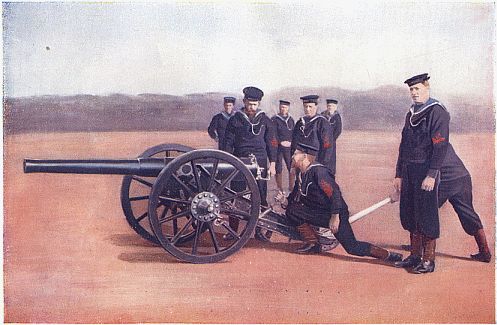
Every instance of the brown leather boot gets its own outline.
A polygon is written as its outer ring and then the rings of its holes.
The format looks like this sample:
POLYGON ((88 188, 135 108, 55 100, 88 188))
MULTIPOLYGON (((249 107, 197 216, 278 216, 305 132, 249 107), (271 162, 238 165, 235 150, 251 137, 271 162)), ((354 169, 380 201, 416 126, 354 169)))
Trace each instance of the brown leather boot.
POLYGON ((424 249, 422 261, 413 269, 413 273, 417 274, 430 273, 435 270, 435 257, 436 243, 436 239, 430 238, 423 235, 423 245, 424 249))
POLYGON ((370 250, 370 256, 380 259, 385 260, 387 257, 388 259, 389 252, 386 250, 377 246, 371 245, 370 250))
POLYGON ((275 178, 278 190, 282 191, 283 192, 282 174, 281 173, 279 174, 275 174, 275 178))
POLYGON ((313 228, 309 224, 305 223, 296 227, 298 231, 301 235, 303 239, 304 245, 301 247, 296 249, 295 253, 296 252, 300 254, 313 254, 321 252, 321 246, 318 241, 318 237, 313 228))
POLYGON ((400 254, 386 250, 377 246, 371 245, 370 252, 370 256, 383 260, 387 262, 397 262, 402 261, 403 256, 400 254))
POLYGON ((483 228, 478 230, 474 237, 479 249, 479 253, 470 255, 472 259, 483 262, 489 263, 491 260, 491 255, 486 238, 486 236, 483 228))
POLYGON ((394 263, 396 267, 409 268, 417 266, 421 262, 421 258, 423 251, 423 243, 422 236, 419 232, 410 233, 410 242, 411 240, 410 247, 411 251, 408 257, 402 261, 396 262, 394 263))

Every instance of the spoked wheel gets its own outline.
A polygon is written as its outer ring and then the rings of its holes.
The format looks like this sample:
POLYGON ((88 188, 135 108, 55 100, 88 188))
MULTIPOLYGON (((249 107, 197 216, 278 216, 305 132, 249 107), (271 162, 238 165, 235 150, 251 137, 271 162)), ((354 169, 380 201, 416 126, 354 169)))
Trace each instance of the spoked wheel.
POLYGON ((151 226, 157 238, 164 249, 180 260, 193 263, 210 263, 219 261, 238 251, 248 241, 256 226, 260 210, 260 196, 257 184, 252 174, 242 161, 232 155, 218 150, 197 150, 184 154, 170 162, 159 174, 150 194, 148 214, 151 226), (187 243, 181 243, 180 238, 190 232, 194 232, 194 239, 187 243), (172 196, 169 189, 180 186, 183 190, 180 197, 172 196), (175 212, 167 208, 172 203, 176 204, 181 212, 175 212))
MULTIPOLYGON (((148 219, 148 203, 150 192, 155 181, 156 177, 144 177, 132 175, 126 175, 123 179, 121 189, 121 203, 127 221, 134 231, 143 238, 156 244, 160 244, 150 227, 148 219)), ((159 158, 166 157, 176 157, 182 154, 193 150, 193 148, 187 146, 176 144, 161 144, 148 149, 139 156, 140 158, 155 157, 159 158)), ((188 240, 194 233, 188 233, 180 240, 188 240)), ((171 203, 167 208, 177 211, 178 207, 171 203)))

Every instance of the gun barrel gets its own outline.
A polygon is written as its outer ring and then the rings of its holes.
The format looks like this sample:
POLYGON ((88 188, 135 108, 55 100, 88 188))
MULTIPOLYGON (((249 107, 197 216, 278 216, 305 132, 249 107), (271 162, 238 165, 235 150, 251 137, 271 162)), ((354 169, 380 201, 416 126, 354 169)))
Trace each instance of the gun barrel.
POLYGON ((147 158, 125 159, 103 159, 81 160, 56 160, 34 159, 25 159, 23 165, 24 173, 58 173, 81 174, 108 174, 145 176, 156 177, 167 164, 175 158, 147 158))
MULTIPOLYGON (((24 173, 56 173, 75 174, 132 175, 150 177, 157 177, 162 170, 172 161, 176 158, 173 157, 167 157, 163 158, 147 158, 125 159, 91 159, 81 160, 59 159, 50 160, 44 159, 24 159, 23 165, 24 173)), ((213 162, 203 162, 196 165, 200 168, 209 173, 213 170, 213 162)), ((228 163, 219 163, 217 168, 219 172, 230 172, 234 167, 228 163)), ((245 164, 255 177, 258 166, 250 161, 246 159, 245 164)))

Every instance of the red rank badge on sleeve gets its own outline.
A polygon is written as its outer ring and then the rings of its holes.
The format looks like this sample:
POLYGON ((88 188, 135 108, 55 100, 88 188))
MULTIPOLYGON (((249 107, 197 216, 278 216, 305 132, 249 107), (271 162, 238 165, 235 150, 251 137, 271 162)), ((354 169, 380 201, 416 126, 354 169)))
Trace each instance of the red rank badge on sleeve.
POLYGON ((328 140, 330 139, 325 138, 327 139, 324 139, 323 148, 326 149, 327 149, 332 147, 332 143, 328 140))
POLYGON ((325 181, 326 180, 321 180, 319 183, 319 184, 321 188, 329 198, 331 198, 333 193, 333 190, 331 184, 325 181))
POLYGON ((438 132, 432 139, 433 144, 438 144, 445 141, 446 139, 443 137, 442 136, 440 132, 438 132))

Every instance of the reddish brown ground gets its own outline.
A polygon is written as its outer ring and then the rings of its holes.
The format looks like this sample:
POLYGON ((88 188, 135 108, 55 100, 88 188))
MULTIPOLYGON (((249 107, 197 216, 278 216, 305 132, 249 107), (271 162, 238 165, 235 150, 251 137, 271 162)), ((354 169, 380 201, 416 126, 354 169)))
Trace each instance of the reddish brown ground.
MULTIPOLYGON (((161 248, 150 245, 128 227, 121 210, 119 199, 121 176, 22 174, 22 158, 131 158, 153 145, 165 142, 176 142, 199 148, 214 146, 204 133, 175 132, 171 133, 97 133, 22 135, 10 136, 5 138, 4 211, 4 286, 6 322, 69 323, 201 322, 218 323, 495 323, 495 265, 475 262, 468 259, 469 254, 477 251, 473 239, 464 233, 451 206, 444 206, 441 211, 441 237, 437 244, 437 271, 430 275, 412 275, 401 269, 378 264, 373 259, 348 256, 340 246, 332 252, 318 256, 301 256, 290 252, 297 244, 279 236, 273 236, 275 243, 263 245, 252 240, 241 250, 219 264, 195 265, 178 262, 161 248)), ((398 142, 398 134, 344 132, 338 142, 338 180, 353 213, 386 197, 390 191, 398 142)), ((453 135, 451 140, 473 176, 475 205, 482 218, 491 244, 495 243, 494 135, 453 135)), ((406 243, 408 235, 400 226, 397 203, 380 209, 353 226, 357 237, 400 252, 400 245, 406 243)))

